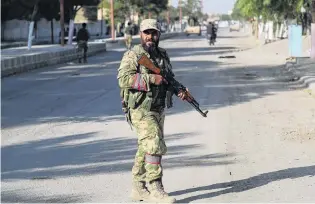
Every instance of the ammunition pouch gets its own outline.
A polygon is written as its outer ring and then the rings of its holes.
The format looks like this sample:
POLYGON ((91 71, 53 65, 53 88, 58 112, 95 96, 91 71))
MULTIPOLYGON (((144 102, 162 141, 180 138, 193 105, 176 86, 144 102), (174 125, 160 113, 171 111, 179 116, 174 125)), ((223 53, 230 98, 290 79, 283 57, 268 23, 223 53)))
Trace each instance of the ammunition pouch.
POLYGON ((146 110, 150 110, 152 102, 152 92, 142 92, 134 90, 129 90, 129 96, 128 103, 128 107, 132 109, 141 108, 146 110))
POLYGON ((168 90, 166 94, 166 106, 168 109, 173 107, 173 102, 172 98, 173 92, 168 90))

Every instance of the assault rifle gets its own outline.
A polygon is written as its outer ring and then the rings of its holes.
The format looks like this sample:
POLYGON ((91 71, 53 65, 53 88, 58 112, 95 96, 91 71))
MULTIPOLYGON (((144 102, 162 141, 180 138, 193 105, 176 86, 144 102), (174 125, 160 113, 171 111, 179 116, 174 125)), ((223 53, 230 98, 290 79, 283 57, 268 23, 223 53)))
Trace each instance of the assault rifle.
POLYGON ((145 55, 143 54, 142 56, 138 58, 138 64, 142 65, 150 70, 154 73, 162 76, 167 82, 169 84, 172 86, 176 94, 177 94, 182 91, 185 95, 186 97, 186 101, 192 105, 203 117, 207 117, 207 115, 208 111, 203 112, 199 107, 199 104, 190 93, 187 89, 187 88, 177 81, 174 78, 170 73, 159 68, 155 66, 151 60, 145 55))

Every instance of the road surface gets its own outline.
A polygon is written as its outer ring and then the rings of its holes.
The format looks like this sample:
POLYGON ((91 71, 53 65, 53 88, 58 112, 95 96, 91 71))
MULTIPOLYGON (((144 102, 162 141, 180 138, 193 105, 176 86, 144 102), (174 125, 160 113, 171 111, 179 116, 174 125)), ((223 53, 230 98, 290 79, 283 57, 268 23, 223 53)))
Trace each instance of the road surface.
MULTIPOLYGON (((208 117, 204 119, 188 104, 175 99, 174 108, 166 111, 165 132, 169 153, 163 158, 164 174, 163 180, 166 190, 180 202, 315 202, 315 99, 295 85, 290 84, 279 75, 284 58, 276 50, 281 48, 275 44, 256 48, 253 40, 242 33, 231 33, 221 30, 216 46, 210 47, 202 36, 183 36, 162 41, 160 45, 168 50, 177 79, 188 87, 191 92, 199 102, 203 110, 209 110, 208 117), (221 56, 234 56, 237 58, 218 58, 221 56)), ((69 63, 41 69, 2 79, 2 142, 1 146, 2 160, 1 172, 2 180, 2 202, 80 202, 119 203, 130 202, 129 195, 131 188, 131 170, 136 149, 136 134, 131 131, 122 114, 116 77, 119 64, 125 49, 120 47, 112 47, 106 52, 88 59, 88 64, 69 63)))

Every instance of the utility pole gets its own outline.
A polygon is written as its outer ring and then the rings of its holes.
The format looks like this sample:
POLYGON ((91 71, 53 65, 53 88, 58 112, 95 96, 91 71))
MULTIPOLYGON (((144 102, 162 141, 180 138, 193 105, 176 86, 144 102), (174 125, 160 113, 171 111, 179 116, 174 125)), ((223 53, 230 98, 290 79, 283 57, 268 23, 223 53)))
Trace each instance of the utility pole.
POLYGON ((172 1, 168 0, 167 11, 166 15, 167 21, 167 32, 171 31, 170 30, 170 10, 171 2, 172 1))
POLYGON ((111 4, 111 32, 112 40, 115 40, 115 32, 114 17, 114 4, 113 0, 110 0, 111 4))
POLYGON ((60 0, 60 25, 61 33, 60 38, 61 42, 61 46, 64 46, 64 0, 60 0))
POLYGON ((312 0, 311 10, 312 14, 312 18, 311 31, 311 56, 309 56, 313 59, 315 59, 315 0, 312 0))
POLYGON ((180 11, 180 28, 182 32, 182 9, 181 0, 179 0, 178 4, 180 11))
POLYGON ((103 5, 102 3, 101 12, 101 36, 103 36, 103 29, 104 31, 103 26, 104 22, 103 13, 103 5))

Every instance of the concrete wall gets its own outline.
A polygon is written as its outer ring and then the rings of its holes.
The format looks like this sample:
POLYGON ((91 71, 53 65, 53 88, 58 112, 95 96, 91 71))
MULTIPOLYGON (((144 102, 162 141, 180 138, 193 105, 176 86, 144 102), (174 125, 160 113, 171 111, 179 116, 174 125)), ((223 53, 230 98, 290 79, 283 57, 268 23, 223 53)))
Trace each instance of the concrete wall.
MULTIPOLYGON (((28 31, 30 22, 23 20, 11 20, 3 23, 1 27, 2 41, 27 41, 28 35, 28 31)), ((34 42, 51 42, 51 22, 44 19, 40 19, 42 20, 36 22, 36 28, 34 32, 35 37, 34 42)), ((103 35, 101 35, 102 28, 100 20, 95 22, 88 22, 87 27, 91 36, 105 36, 107 30, 107 26, 103 20, 103 35)), ((60 26, 60 22, 53 20, 54 40, 55 43, 58 43, 59 39, 60 26)), ((170 25, 170 31, 175 32, 180 32, 180 25, 177 21, 174 25, 170 25)), ((75 23, 75 27, 77 31, 81 28, 81 23, 75 23)), ((69 24, 65 24, 65 28, 67 28, 69 24)), ((185 26, 183 23, 183 30, 185 26)))
MULTIPOLYGON (((45 66, 58 64, 66 62, 77 59, 81 53, 74 47, 64 47, 63 50, 51 51, 47 48, 46 52, 30 54, 26 54, 5 59, 1 59, 1 77, 4 77, 34 69, 40 68, 45 66)), ((101 52, 106 51, 106 42, 99 42, 97 43, 90 43, 87 55, 89 56, 101 52)))
MULTIPOLYGON (((1 40, 8 41, 26 41, 28 37, 28 31, 30 22, 23 20, 11 20, 3 23, 1 27, 1 31, 2 37, 1 35, 1 40)), ((50 41, 51 37, 51 22, 46 20, 47 19, 42 19, 39 21, 37 21, 37 28, 34 32, 35 37, 34 41, 50 41)), ((98 22, 88 23, 88 29, 92 37, 93 36, 100 35, 101 33, 101 21, 96 21, 98 22)), ((53 20, 54 37, 55 43, 57 43, 59 38, 60 27, 60 23, 61 22, 53 20)), ((75 24, 75 29, 76 27, 77 31, 81 28, 81 24, 75 24)), ((106 31, 106 25, 103 21, 103 33, 107 32, 106 31)), ((67 23, 64 28, 68 27, 67 23)))

